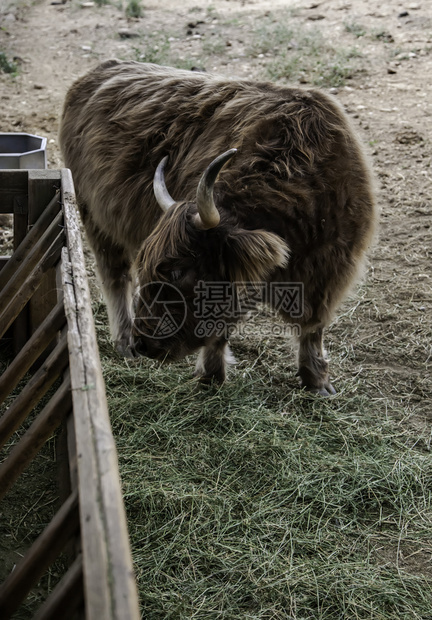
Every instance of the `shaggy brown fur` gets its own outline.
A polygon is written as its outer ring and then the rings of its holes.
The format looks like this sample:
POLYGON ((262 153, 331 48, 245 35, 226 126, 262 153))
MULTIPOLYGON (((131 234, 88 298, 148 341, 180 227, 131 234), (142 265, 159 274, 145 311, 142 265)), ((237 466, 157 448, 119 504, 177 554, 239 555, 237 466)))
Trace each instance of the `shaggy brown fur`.
POLYGON ((69 89, 64 108, 60 139, 66 165, 72 170, 84 225, 95 255, 106 298, 113 337, 119 350, 127 354, 143 353, 161 359, 175 359, 203 346, 196 372, 207 380, 212 377, 224 380, 227 348, 224 338, 198 338, 195 333, 194 288, 199 281, 260 282, 302 282, 304 287, 303 316, 295 321, 302 327, 299 352, 299 373, 302 384, 323 394, 333 393, 322 343, 322 329, 328 325, 338 305, 357 276, 375 228, 376 214, 370 170, 361 146, 343 110, 335 100, 319 90, 304 90, 245 80, 229 80, 205 74, 152 65, 112 60, 104 63, 79 80, 69 89), (135 322, 132 315, 132 282, 134 261, 141 286, 151 281, 172 281, 185 297, 188 308, 183 327, 171 338, 156 340, 143 336, 146 327, 140 323, 143 305, 152 303, 146 286, 138 297, 135 322), (239 151, 220 173, 213 196, 222 220, 216 228, 200 231, 194 224, 196 190, 201 174, 213 159, 233 146, 239 151), (152 182, 156 167, 165 154, 169 156, 165 181, 171 195, 180 202, 163 215, 153 196, 152 182))

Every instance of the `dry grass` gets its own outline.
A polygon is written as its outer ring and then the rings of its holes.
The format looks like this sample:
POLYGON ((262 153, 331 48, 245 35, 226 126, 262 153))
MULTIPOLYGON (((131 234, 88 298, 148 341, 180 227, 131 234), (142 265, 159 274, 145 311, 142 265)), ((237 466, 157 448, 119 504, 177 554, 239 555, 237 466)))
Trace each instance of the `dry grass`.
MULTIPOLYGON (((426 619, 431 609, 432 469, 427 432, 419 433, 411 426, 419 404, 408 389, 393 396, 377 389, 379 371, 365 370, 350 377, 346 345, 333 345, 333 363, 339 395, 329 399, 313 398, 295 388, 294 362, 285 343, 247 339, 232 342, 240 361, 223 388, 200 389, 191 378, 192 361, 164 367, 147 360, 136 363, 126 363, 111 353, 103 308, 98 308, 97 319, 114 432, 116 436, 143 614, 147 618, 303 618, 426 619)), ((347 330, 355 318, 352 310, 345 311, 333 330, 347 330)), ((366 288, 357 300, 357 308, 370 305, 366 288)))

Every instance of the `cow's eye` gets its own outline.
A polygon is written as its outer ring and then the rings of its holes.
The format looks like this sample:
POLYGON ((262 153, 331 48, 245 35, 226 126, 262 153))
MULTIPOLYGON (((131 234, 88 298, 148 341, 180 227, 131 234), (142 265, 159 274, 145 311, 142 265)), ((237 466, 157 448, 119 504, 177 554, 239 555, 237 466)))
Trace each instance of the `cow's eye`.
POLYGON ((181 278, 183 274, 181 270, 175 270, 171 272, 171 281, 177 281, 181 278))

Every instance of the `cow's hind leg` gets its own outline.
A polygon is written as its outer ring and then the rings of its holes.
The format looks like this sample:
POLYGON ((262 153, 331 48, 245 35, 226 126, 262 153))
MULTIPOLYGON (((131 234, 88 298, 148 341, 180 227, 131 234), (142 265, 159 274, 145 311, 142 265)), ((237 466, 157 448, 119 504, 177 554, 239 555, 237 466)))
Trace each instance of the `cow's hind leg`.
POLYGON ((327 357, 323 345, 323 329, 319 328, 314 331, 305 333, 300 336, 298 360, 298 376, 300 377, 301 385, 310 391, 326 396, 335 394, 336 392, 329 380, 327 357))
POLYGON ((225 381, 226 375, 226 369, 227 365, 235 363, 235 359, 231 351, 225 338, 212 340, 213 341, 201 348, 198 357, 195 371, 195 375, 201 383, 208 384, 213 382, 221 384, 225 381))
POLYGON ((96 259, 96 266, 101 286, 106 304, 111 334, 116 350, 125 357, 134 357, 133 350, 131 346, 131 331, 133 318, 132 307, 133 287, 131 269, 131 261, 125 249, 105 236, 97 233, 88 218, 85 222, 86 233, 96 259))

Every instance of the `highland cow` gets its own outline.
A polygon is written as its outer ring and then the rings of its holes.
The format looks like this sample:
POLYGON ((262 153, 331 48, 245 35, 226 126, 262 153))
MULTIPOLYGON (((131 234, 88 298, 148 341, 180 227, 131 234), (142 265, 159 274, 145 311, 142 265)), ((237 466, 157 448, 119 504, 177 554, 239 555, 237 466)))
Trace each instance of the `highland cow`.
POLYGON ((335 99, 318 89, 303 89, 241 79, 232 79, 149 64, 109 60, 75 82, 67 93, 61 126, 60 140, 66 166, 72 170, 81 217, 94 255, 107 306, 112 336, 118 351, 129 356, 145 355, 163 361, 173 361, 200 349, 196 371, 202 381, 223 381, 230 356, 228 341, 230 330, 205 331, 196 303, 202 287, 218 286, 220 302, 209 316, 230 328, 253 306, 251 290, 262 291, 267 287, 292 284, 302 289, 301 312, 293 313, 283 305, 273 304, 283 319, 300 326, 298 368, 301 385, 323 395, 333 394, 322 333, 360 272, 375 229, 376 212, 371 172, 364 151, 346 114, 335 99), (232 307, 226 306, 229 293, 232 307))

